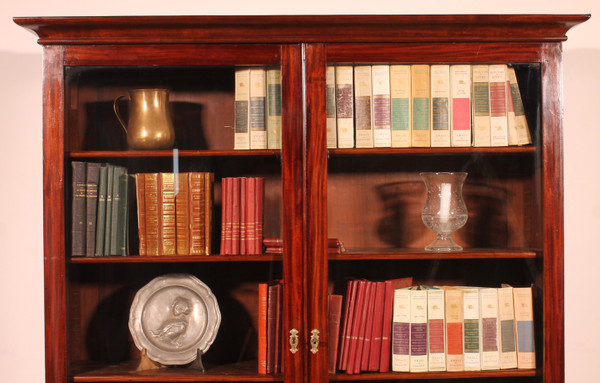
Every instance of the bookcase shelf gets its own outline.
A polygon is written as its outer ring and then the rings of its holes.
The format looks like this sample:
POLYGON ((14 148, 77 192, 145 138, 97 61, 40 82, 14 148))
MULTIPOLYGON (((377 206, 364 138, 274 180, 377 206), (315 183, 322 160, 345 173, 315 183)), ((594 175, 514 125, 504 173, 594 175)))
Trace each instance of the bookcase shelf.
MULTIPOLYGON (((43 48, 44 230, 46 382, 263 382, 394 381, 401 380, 551 383, 564 381, 563 177, 562 114, 562 45, 570 28, 589 19, 589 15, 530 15, 165 16, 109 17, 17 17, 14 22, 36 33, 43 48), (409 280, 424 289, 429 286, 532 287, 535 369, 446 372, 401 373, 381 368, 392 360, 384 358, 377 372, 347 373, 338 365, 330 366, 341 342, 329 301, 335 295, 344 294, 349 281, 392 283, 409 280), (329 67, 393 65, 500 65, 514 70, 531 141, 522 146, 344 148, 328 143, 328 71, 329 67), (214 175, 210 228, 211 249, 208 256, 140 256, 136 199, 131 200, 128 220, 129 256, 72 256, 74 166, 79 162, 108 163, 128 168, 129 174, 204 172, 214 175), (175 366, 136 373, 141 354, 128 329, 129 312, 136 293, 155 278, 171 273, 188 273, 205 282, 214 293, 223 317, 212 348, 203 355, 206 373, 175 366), (241 89, 235 74, 248 67, 281 70, 281 149, 235 150, 236 92, 241 89), (258 177, 264 178, 263 236, 282 239, 282 254, 220 255, 224 179, 258 177), (170 91, 176 150, 131 150, 114 111, 114 100, 136 88, 164 88, 170 91), (464 251, 434 254, 423 250, 434 234, 420 220, 426 194, 420 171, 459 171, 469 173, 462 192, 469 212, 466 225, 452 235, 464 251), (268 308, 261 306, 269 287, 281 288, 282 298, 269 313, 280 317, 279 328, 267 336, 268 308), (283 371, 266 374, 267 356, 279 355, 283 371), (329 239, 340 240, 348 251, 333 255, 329 239)), ((386 304, 370 305, 368 299, 360 314, 384 310, 386 304)))

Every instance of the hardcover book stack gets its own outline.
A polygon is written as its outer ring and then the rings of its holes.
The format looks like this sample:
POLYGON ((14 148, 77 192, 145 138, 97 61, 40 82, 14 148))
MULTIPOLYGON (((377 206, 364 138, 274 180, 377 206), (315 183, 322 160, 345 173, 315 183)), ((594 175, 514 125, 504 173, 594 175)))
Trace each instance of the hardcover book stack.
POLYGON ((253 255, 262 254, 263 232, 263 213, 264 181, 263 177, 227 177, 222 179, 222 219, 220 255, 253 255))
POLYGON ((341 307, 342 295, 329 296, 330 344, 334 345, 331 351, 329 365, 329 372, 344 371, 350 375, 366 371, 425 372, 430 371, 470 371, 512 369, 535 369, 535 359, 532 287, 515 288, 504 285, 499 288, 464 287, 448 286, 439 287, 411 286, 411 278, 384 282, 374 282, 362 280, 351 280, 348 284, 343 311, 341 307), (342 318, 341 331, 339 322, 338 318, 342 318))
MULTIPOLYGON (((283 254, 283 239, 281 238, 265 237, 267 238, 263 238, 263 245, 265 254, 283 254)), ((343 244, 339 239, 335 238, 329 238, 328 241, 328 248, 327 250, 329 254, 340 254, 346 251, 343 244)))
POLYGON ((282 357, 281 353, 283 340, 282 333, 283 330, 282 319, 283 285, 281 280, 277 280, 266 283, 259 283, 258 288, 258 303, 259 301, 258 313, 258 374, 276 374, 282 372, 282 357))
POLYGON ((234 149, 281 149, 281 70, 276 68, 251 67, 253 68, 240 68, 235 71, 235 106, 234 149))
POLYGON ((128 255, 128 185, 129 179, 126 167, 90 162, 72 161, 72 196, 71 255, 75 257, 80 256, 107 256, 128 255))
POLYGON ((178 255, 211 255, 212 191, 214 177, 213 173, 201 172, 185 172, 183 173, 141 173, 135 174, 139 241, 139 252, 141 256, 178 255))
POLYGON ((329 66, 326 73, 327 121, 327 148, 428 147, 447 147, 528 145, 532 142, 514 67, 504 64, 476 65, 422 64, 407 65, 351 65, 329 66))

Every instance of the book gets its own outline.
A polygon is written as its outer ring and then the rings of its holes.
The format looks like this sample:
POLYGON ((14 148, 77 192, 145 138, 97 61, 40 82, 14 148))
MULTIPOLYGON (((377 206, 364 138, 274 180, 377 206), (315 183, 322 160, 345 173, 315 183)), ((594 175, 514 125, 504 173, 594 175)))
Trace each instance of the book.
POLYGON ((507 74, 510 87, 510 91, 514 114, 514 120, 516 136, 516 145, 527 145, 532 143, 531 135, 525 113, 523 102, 516 75, 515 68, 513 67, 507 67, 507 74))
POLYGON ((188 179, 189 189, 189 222, 190 226, 189 253, 192 255, 211 255, 211 240, 213 188, 214 178, 214 174, 209 172, 191 172, 188 179))
POLYGON ((249 128, 250 132, 250 149, 267 149, 266 111, 266 98, 267 94, 266 71, 264 68, 250 68, 250 103, 249 120, 250 124, 249 128))
POLYGON ((86 242, 85 240, 86 246, 85 256, 94 256, 95 252, 96 228, 98 197, 98 188, 101 163, 86 162, 86 242))
POLYGON ((264 191, 264 177, 255 177, 255 185, 254 208, 254 221, 255 231, 254 236, 250 239, 253 244, 253 254, 261 254, 262 252, 263 225, 264 219, 263 215, 264 191))
POLYGON ((85 162, 79 161, 72 161, 72 199, 71 246, 71 256, 86 256, 86 166, 85 162))
POLYGON ((380 363, 382 343, 383 321, 385 302, 385 282, 380 281, 375 283, 375 289, 373 313, 373 319, 371 335, 371 344, 369 354, 369 361, 367 371, 380 371, 380 363))
POLYGON ((281 82, 281 69, 277 68, 270 68, 266 70, 267 92, 267 104, 266 108, 267 114, 266 121, 267 127, 267 147, 270 149, 281 149, 282 114, 282 110, 281 99, 282 95, 281 82))
POLYGON ((111 243, 112 221, 113 200, 114 186, 113 188, 114 180, 114 176, 115 166, 111 164, 108 165, 107 181, 106 208, 105 226, 104 241, 104 255, 107 256, 111 255, 111 243))
POLYGON ((450 125, 450 66, 446 64, 430 65, 430 71, 431 79, 430 83, 431 99, 431 147, 449 147, 451 142, 450 125))
POLYGON ((411 289, 410 291, 410 361, 409 372, 426 372, 428 369, 427 346, 428 341, 427 330, 428 317, 427 310, 428 305, 427 301, 428 291, 423 289, 411 289))
POLYGON ((508 130, 507 107, 506 74, 506 64, 489 65, 490 122, 490 130, 491 146, 508 146, 508 130))
POLYGON ((412 142, 411 137, 412 115, 411 110, 411 69, 410 65, 390 65, 390 71, 391 121, 391 141, 392 147, 410 147, 412 142))
POLYGON ((533 369, 536 367, 535 354, 535 349, 533 307, 532 287, 513 287, 513 293, 516 329, 517 359, 517 368, 522 369, 533 369))
POLYGON ((479 290, 475 288, 465 288, 463 292, 463 323, 464 367, 464 371, 475 371, 481 369, 481 351, 480 328, 480 317, 481 317, 479 301, 479 290))
POLYGON ((278 322, 281 318, 278 314, 281 308, 279 304, 280 285, 279 281, 274 281, 267 284, 267 323, 266 366, 266 373, 271 374, 275 373, 275 364, 277 349, 276 347, 277 343, 281 338, 276 335, 280 330, 280 326, 278 322))
POLYGON ((267 325, 268 293, 268 283, 258 283, 258 326, 257 330, 258 340, 258 374, 267 374, 267 325))
POLYGON ((275 322, 276 320, 275 329, 274 339, 273 341, 275 350, 274 351, 274 367, 273 369, 274 373, 282 373, 282 354, 283 332, 282 334, 283 326, 283 282, 279 279, 275 285, 276 294, 275 311, 275 322))
POLYGON ((327 66, 326 71, 326 134, 327 148, 336 148, 337 146, 336 104, 336 94, 335 71, 335 66, 327 66))
POLYGON ((246 196, 245 200, 246 206, 246 220, 245 224, 246 228, 245 232, 246 238, 242 241, 246 242, 246 254, 255 254, 254 239, 256 236, 256 211, 255 207, 256 191, 256 178, 246 178, 246 196))
POLYGON ((412 285, 412 277, 408 277, 383 281, 385 285, 383 322, 382 329, 381 354, 380 359, 380 372, 390 372, 392 359, 391 356, 392 349, 393 325, 393 315, 395 296, 395 290, 405 288, 412 285))
POLYGON ((354 100, 353 77, 353 66, 335 66, 336 110, 336 117, 338 148, 350 148, 354 147, 354 100))
POLYGON ((516 337, 513 293, 512 287, 508 286, 503 286, 498 289, 498 314, 500 325, 500 343, 501 347, 500 360, 500 369, 510 369, 517 368, 517 354, 515 336, 516 337))
POLYGON ((367 284, 367 288, 365 297, 366 301, 364 307, 366 310, 366 316, 362 338, 363 338, 362 345, 362 349, 360 357, 360 363, 357 363, 357 368, 354 369, 358 374, 361 371, 368 371, 369 367, 372 338, 374 314, 375 310, 375 306, 376 283, 368 280, 367 284))
POLYGON ((451 146, 456 147, 466 147, 471 146, 471 134, 472 130, 471 123, 471 65, 450 65, 450 94, 451 104, 450 108, 451 122, 450 126, 451 134, 451 146))
POLYGON ((159 229, 159 237, 158 250, 159 255, 176 255, 176 225, 175 208, 174 173, 158 173, 158 201, 159 207, 158 211, 159 229))
POLYGON ((411 291, 407 288, 403 289, 394 289, 394 300, 392 326, 392 371, 397 372, 410 372, 410 331, 411 309, 411 291))
POLYGON ((366 320, 366 308, 364 307, 367 293, 367 281, 363 280, 357 280, 356 296, 354 312, 354 316, 352 320, 352 327, 350 333, 350 340, 348 346, 348 358, 346 370, 346 373, 351 374, 360 373, 360 358, 362 351, 362 344, 364 333, 364 327, 366 320))
POLYGON ((354 99, 355 105, 355 146, 358 148, 373 148, 373 128, 372 107, 373 103, 372 94, 372 67, 369 65, 360 65, 354 67, 354 89, 355 95, 354 99))
POLYGON ((500 331, 498 306, 499 300, 497 288, 482 288, 480 291, 481 329, 481 370, 495 370, 500 369, 500 331))
POLYGON ((235 106, 234 133, 234 149, 250 149, 250 135, 249 131, 250 123, 250 69, 244 68, 235 70, 235 88, 234 92, 235 106))
POLYGON ((328 363, 328 369, 329 373, 336 373, 336 368, 338 355, 341 318, 343 296, 338 294, 332 294, 328 296, 328 342, 329 346, 328 363))
POLYGON ((129 200, 129 176, 127 168, 123 168, 118 180, 119 184, 119 195, 117 201, 113 201, 113 207, 116 202, 117 204, 117 211, 116 238, 115 255, 126 256, 129 254, 128 240, 129 200))
POLYGON ((427 306, 428 342, 428 371, 446 371, 446 366, 445 313, 445 297, 443 289, 434 288, 427 290, 427 306))
POLYGON ((390 82, 390 65, 372 65, 372 110, 373 132, 373 147, 391 147, 391 105, 390 82))
POLYGON ((148 173, 144 174, 145 208, 146 247, 146 254, 149 256, 156 256, 160 255, 159 248, 159 217, 160 213, 159 206, 159 178, 158 173, 148 173))
POLYGON ((113 174, 111 204, 111 210, 106 213, 111 215, 111 222, 109 234, 110 238, 110 246, 108 249, 108 255, 123 255, 124 237, 126 237, 126 224, 127 187, 126 185, 128 177, 126 168, 119 166, 114 166, 113 174))
POLYGON ((478 147, 484 147, 491 146, 490 105, 489 78, 489 65, 472 65, 472 124, 473 146, 478 147))
POLYGON ((191 219, 190 210, 191 206, 190 204, 191 200, 189 187, 190 173, 185 172, 175 173, 175 188, 174 186, 175 204, 176 232, 176 255, 190 255, 190 230, 191 226, 190 217, 191 219))
MULTIPOLYGON (((106 209, 106 205, 108 168, 108 164, 102 164, 99 170, 98 193, 98 197, 96 219, 96 227, 95 256, 104 256, 104 241, 105 231, 106 209)), ((145 227, 138 227, 140 237, 142 232, 145 234, 145 227)), ((142 255, 141 251, 139 255, 142 255)))
POLYGON ((249 221, 249 202, 251 198, 249 198, 249 179, 243 176, 240 180, 240 237, 239 254, 243 255, 252 253, 248 249, 247 239, 250 234, 246 231, 249 229, 250 222, 249 221))
POLYGON ((463 330, 463 291, 455 288, 444 288, 445 292, 446 344, 446 367, 447 371, 464 371, 463 330))
POLYGON ((510 83, 508 76, 508 66, 506 69, 506 93, 507 125, 507 142, 509 146, 514 146, 518 145, 518 142, 516 129, 515 114, 510 83))
POLYGON ((341 336, 340 349, 340 353, 338 365, 338 370, 346 371, 348 364, 349 346, 351 335, 354 316, 356 293, 356 288, 359 282, 355 280, 349 280, 347 283, 347 287, 345 299, 343 323, 341 336))
POLYGON ((232 194, 230 190, 231 186, 231 178, 227 177, 222 179, 221 184, 221 222, 221 239, 220 254, 223 255, 231 254, 231 237, 232 223, 231 210, 233 199, 232 194))
POLYGON ((229 254, 239 255, 240 235, 240 187, 241 179, 238 177, 232 177, 231 180, 231 188, 228 189, 231 195, 231 241, 230 239, 231 247, 231 251, 229 254))
POLYGON ((412 146, 417 147, 427 147, 431 146, 431 137, 430 128, 431 124, 430 99, 431 95, 430 86, 430 65, 415 64, 411 66, 411 99, 412 125, 411 132, 412 146))

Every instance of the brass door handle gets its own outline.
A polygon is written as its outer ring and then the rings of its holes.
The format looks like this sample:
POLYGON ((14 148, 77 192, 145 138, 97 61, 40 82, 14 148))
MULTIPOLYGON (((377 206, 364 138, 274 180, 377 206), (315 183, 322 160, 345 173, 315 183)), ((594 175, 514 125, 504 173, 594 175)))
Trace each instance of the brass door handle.
POLYGON ((292 354, 295 354, 298 350, 298 330, 294 329, 292 329, 288 332, 290 333, 289 338, 289 343, 291 347, 289 350, 292 354))
POLYGON ((311 332, 310 345, 311 343, 311 351, 314 355, 315 354, 318 352, 319 340, 320 342, 319 334, 320 334, 319 330, 315 329, 314 328, 311 332))

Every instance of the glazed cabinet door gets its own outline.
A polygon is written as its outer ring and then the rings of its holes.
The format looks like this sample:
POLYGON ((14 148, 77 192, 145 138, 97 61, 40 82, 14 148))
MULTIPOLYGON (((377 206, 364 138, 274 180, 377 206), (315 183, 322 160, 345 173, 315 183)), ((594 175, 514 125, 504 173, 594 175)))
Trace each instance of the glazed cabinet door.
POLYGON ((299 45, 259 44, 189 44, 115 45, 49 45, 44 50, 44 153, 47 382, 166 381, 303 381, 304 342, 294 340, 303 336, 302 299, 303 210, 302 195, 296 192, 303 180, 302 167, 301 51, 299 45), (290 353, 290 340, 299 351, 290 353))
MULTIPOLYGON (((306 48, 308 124, 307 189, 308 245, 307 253, 308 329, 319 329, 320 343, 317 352, 308 355, 310 381, 375 381, 423 379, 436 382, 447 379, 482 381, 548 382, 563 374, 561 366, 551 365, 546 360, 562 360, 563 345, 547 334, 562 334, 562 280, 548 270, 562 270, 562 236, 547 230, 562 223, 560 121, 552 111, 560 110, 560 97, 555 93, 560 76, 560 45, 531 43, 463 43, 333 44, 309 44, 306 48), (477 112, 472 107, 477 90, 472 72, 484 68, 488 76, 492 67, 500 67, 506 73, 513 69, 517 79, 516 90, 523 103, 527 142, 504 144, 489 142, 496 135, 493 123, 486 143, 473 144, 476 126, 466 139, 451 128, 472 123, 477 112), (437 211, 446 211, 446 218, 439 218, 441 231, 454 220, 463 220, 450 237, 463 249, 424 249, 437 237, 424 215, 429 188, 431 200, 438 199, 437 211), (530 320, 499 317, 501 304, 509 305, 497 297, 509 291, 512 300, 521 292, 529 295, 530 320), (458 189, 467 211, 457 209, 450 192, 455 189, 448 177, 441 180, 437 190, 424 173, 462 174, 466 178, 458 189), (407 129, 415 123, 424 107, 429 143, 414 141, 421 132, 407 129), (436 91, 444 80, 448 89, 464 87, 466 102, 448 91, 444 102, 436 91), (412 81, 424 69, 428 86, 425 96, 417 96, 419 85, 412 81), (468 85, 450 82, 466 70, 468 85), (447 141, 440 144, 439 132, 446 129, 447 141), (398 92, 402 85, 413 94, 398 92), (442 70, 442 80, 433 75, 442 70), (500 361, 514 357, 514 363, 500 361), (423 105, 418 97, 428 97, 423 105), (381 89, 381 77, 387 84, 381 89)), ((486 79, 486 92, 491 104, 495 89, 491 81, 486 79)), ((504 98, 511 89, 507 76, 501 86, 504 98)), ((519 313, 511 300, 512 311, 519 313)))

